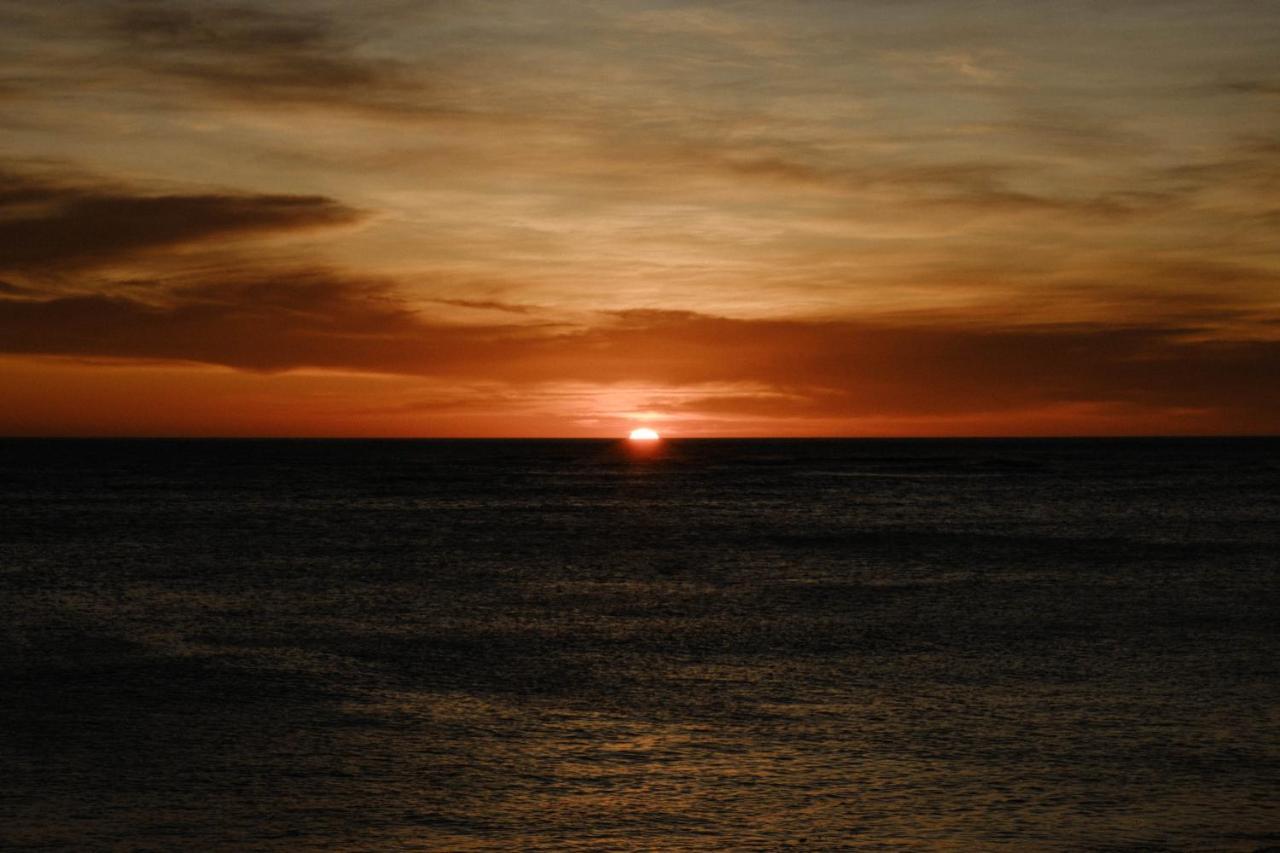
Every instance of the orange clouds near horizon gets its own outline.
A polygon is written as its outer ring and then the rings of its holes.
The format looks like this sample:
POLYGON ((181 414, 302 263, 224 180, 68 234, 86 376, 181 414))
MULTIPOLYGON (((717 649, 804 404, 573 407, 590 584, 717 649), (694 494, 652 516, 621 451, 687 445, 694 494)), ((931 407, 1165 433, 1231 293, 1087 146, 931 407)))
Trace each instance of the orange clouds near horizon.
POLYGON ((1242 2, 1030 9, 1024 4, 673 3, 367 4, 126 2, 0 5, 0 122, 0 435, 620 436, 644 422, 671 436, 1244 434, 1280 432, 1275 376, 1280 375, 1280 115, 1273 39, 1280 11, 1242 2))

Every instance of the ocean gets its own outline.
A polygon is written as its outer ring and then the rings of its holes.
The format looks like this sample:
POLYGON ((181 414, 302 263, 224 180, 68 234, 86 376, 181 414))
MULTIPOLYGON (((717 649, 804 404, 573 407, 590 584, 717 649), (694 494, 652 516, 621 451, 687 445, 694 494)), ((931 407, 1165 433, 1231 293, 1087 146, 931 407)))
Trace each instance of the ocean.
POLYGON ((645 450, 614 441, 0 440, 0 848, 65 850, 1256 850, 1280 845, 1280 439, 1119 439, 1113 440, 672 440, 645 450))

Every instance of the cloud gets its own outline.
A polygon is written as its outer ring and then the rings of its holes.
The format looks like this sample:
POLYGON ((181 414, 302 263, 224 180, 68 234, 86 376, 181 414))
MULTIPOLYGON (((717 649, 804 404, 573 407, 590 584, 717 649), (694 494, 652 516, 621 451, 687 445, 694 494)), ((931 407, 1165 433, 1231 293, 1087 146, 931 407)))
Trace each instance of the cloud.
MULTIPOLYGON (((304 270, 264 278, 202 284, 158 294, 150 302, 118 295, 61 296, 38 301, 0 299, 0 333, 5 351, 33 354, 90 356, 196 362, 260 371, 318 368, 427 375, 458 371, 458 364, 471 358, 490 365, 494 361, 487 327, 453 327, 424 322, 383 284, 304 270)), ((507 350, 521 337, 518 330, 501 329, 507 350)))
POLYGON ((1053 181, 1052 170, 1035 161, 1017 162, 990 156, 925 163, 891 156, 853 160, 810 146, 710 140, 694 141, 671 140, 636 144, 627 151, 632 162, 644 164, 647 175, 667 172, 684 180, 669 182, 672 193, 692 185, 701 200, 718 191, 739 198, 749 186, 794 205, 800 190, 826 205, 827 214, 837 219, 849 216, 849 204, 874 203, 872 219, 881 222, 897 218, 918 222, 931 218, 965 224, 969 215, 1017 221, 1029 216, 1085 224, 1166 213, 1185 201, 1167 187, 1115 185, 1097 188, 1053 181))
POLYGON ((994 52, 988 51, 986 55, 979 55, 971 51, 953 50, 938 52, 885 51, 880 54, 881 60, 899 75, 908 80, 935 83, 939 82, 939 78, 956 81, 972 85, 988 85, 1001 82, 1008 72, 996 68, 1005 58, 994 52))
POLYGON ((1169 167, 1158 173, 1157 179, 1178 187, 1185 192, 1206 192, 1225 187, 1242 190, 1253 189, 1260 203, 1274 205, 1274 197, 1270 194, 1280 186, 1280 142, 1275 137, 1242 141, 1220 152, 1221 157, 1184 163, 1169 167))
MULTIPOLYGON (((305 4, 168 0, 68 0, 0 14, 0 29, 9 28, 8 50, 0 50, 0 99, 20 99, 37 125, 52 118, 31 104, 77 102, 87 94, 96 94, 98 105, 130 114, 139 107, 159 113, 225 111, 230 104, 273 113, 295 108, 380 118, 452 119, 469 115, 468 104, 445 104, 448 93, 433 81, 431 64, 417 50, 396 56, 396 34, 402 34, 404 22, 393 23, 397 15, 430 21, 434 16, 429 3, 412 10, 368 2, 352 13, 305 4)), ((14 112, 0 120, 24 124, 27 117, 14 112)))
POLYGON ((493 382, 515 390, 553 383, 644 384, 657 388, 750 387, 752 392, 687 399, 666 406, 666 412, 810 419, 888 416, 950 416, 1071 405, 1122 406, 1146 412, 1215 412, 1244 422, 1280 428, 1280 404, 1259 393, 1280 370, 1280 341, 1269 339, 1227 341, 1204 339, 1194 327, 1147 325, 1116 327, 1081 325, 997 328, 919 320, 898 324, 848 320, 741 320, 688 312, 628 311, 602 315, 590 327, 462 326, 437 323, 396 298, 386 285, 341 278, 332 273, 296 273, 267 280, 214 283, 170 292, 161 303, 105 296, 60 297, 38 301, 0 297, 0 345, 6 353, 200 362, 256 371, 323 369, 493 382))
POLYGON ((0 191, 0 269, 27 271, 92 267, 155 250, 237 237, 356 223, 363 214, 324 196, 233 193, 147 194, 129 188, 92 186, 46 180, 18 173, 0 173, 5 188, 0 191))
POLYGON ((1240 80, 1224 84, 1223 88, 1229 92, 1241 94, 1257 95, 1269 97, 1280 97, 1280 81, 1262 80, 1240 80))
POLYGON ((333 16, 265 8, 244 4, 208 4, 181 6, 151 2, 133 2, 108 6, 105 29, 125 53, 124 60, 153 72, 188 81, 231 98, 265 104, 333 104, 342 102, 377 101, 388 93, 410 94, 421 88, 403 61, 360 55, 357 39, 339 29, 333 16))
POLYGON ((533 306, 510 303, 494 300, 454 299, 432 299, 432 303, 476 310, 526 315, 536 310, 533 306))
POLYGON ((40 291, 30 288, 0 280, 0 296, 10 297, 33 296, 41 296, 40 291))
POLYGON ((742 320, 662 312, 626 312, 619 326, 586 332, 585 347, 594 353, 597 370, 617 359, 618 373, 628 361, 638 362, 653 381, 679 384, 700 381, 754 382, 792 394, 793 406, 808 414, 994 411, 1057 402, 1101 401, 1141 403, 1153 406, 1214 405, 1251 400, 1268 370, 1280 368, 1280 341, 1192 342, 1193 329, 1155 325, 1123 327, 1083 325, 997 328, 920 320, 901 324, 860 321, 742 320))

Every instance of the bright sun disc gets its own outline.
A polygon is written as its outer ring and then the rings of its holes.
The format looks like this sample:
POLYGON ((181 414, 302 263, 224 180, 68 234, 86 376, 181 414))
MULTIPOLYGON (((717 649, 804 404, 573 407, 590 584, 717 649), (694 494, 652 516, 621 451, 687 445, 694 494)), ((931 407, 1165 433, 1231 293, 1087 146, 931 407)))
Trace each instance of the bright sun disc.
POLYGON ((635 441, 655 441, 660 439, 660 435, 652 429, 648 428, 638 428, 631 431, 629 435, 630 440, 635 441))

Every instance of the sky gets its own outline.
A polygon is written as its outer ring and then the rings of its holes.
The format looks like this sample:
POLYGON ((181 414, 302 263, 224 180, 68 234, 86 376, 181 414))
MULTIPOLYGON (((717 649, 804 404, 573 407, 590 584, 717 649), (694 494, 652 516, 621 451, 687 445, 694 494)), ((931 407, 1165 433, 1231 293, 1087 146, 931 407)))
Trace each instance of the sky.
POLYGON ((0 435, 615 436, 644 424, 671 436, 804 436, 1225 434, 1280 433, 1280 3, 1164 0, 1047 3, 916 0, 661 2, 537 0, 170 2, 163 0, 0 0, 0 435))

